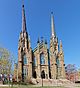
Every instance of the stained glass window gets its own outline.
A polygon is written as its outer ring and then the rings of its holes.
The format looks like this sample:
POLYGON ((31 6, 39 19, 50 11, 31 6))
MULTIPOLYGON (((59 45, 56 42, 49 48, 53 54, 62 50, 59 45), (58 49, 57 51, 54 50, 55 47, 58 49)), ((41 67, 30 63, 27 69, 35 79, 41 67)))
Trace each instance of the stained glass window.
POLYGON ((28 63, 26 56, 25 54, 23 57, 23 61, 24 65, 28 63))
POLYGON ((26 68, 24 68, 24 76, 26 76, 26 68))
POLYGON ((60 62, 58 58, 57 61, 56 60, 58 67, 60 64, 60 62))
POLYGON ((45 64, 44 54, 42 53, 40 56, 40 62, 41 64, 45 64))
POLYGON ((35 56, 34 58, 34 66, 36 66, 37 65, 36 58, 35 56))
POLYGON ((26 68, 23 69, 24 77, 25 79, 28 74, 28 69, 26 68))

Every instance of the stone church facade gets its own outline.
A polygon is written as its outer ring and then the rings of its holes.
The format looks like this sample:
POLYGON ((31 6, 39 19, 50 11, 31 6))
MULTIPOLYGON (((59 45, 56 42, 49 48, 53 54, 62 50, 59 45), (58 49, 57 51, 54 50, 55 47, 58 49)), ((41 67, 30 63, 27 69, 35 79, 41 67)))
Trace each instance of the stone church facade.
POLYGON ((47 41, 46 41, 42 39, 41 41, 38 39, 36 48, 34 49, 31 48, 31 45, 30 38, 27 31, 26 25, 26 21, 25 12, 24 5, 22 5, 22 30, 20 34, 18 46, 18 65, 17 69, 18 73, 18 79, 19 81, 23 81, 28 78, 42 78, 42 74, 44 74, 43 78, 46 79, 58 79, 62 78, 61 79, 65 78, 65 71, 64 56, 62 45, 61 39, 60 41, 60 45, 58 42, 58 37, 56 35, 54 25, 54 18, 52 14, 51 15, 51 31, 50 46, 48 49, 47 45, 47 41))

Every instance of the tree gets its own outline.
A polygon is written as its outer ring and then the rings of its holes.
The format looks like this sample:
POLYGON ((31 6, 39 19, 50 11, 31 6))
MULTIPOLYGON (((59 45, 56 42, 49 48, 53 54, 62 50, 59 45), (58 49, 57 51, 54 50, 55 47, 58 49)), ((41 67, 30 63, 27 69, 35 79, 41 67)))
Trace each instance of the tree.
POLYGON ((80 67, 78 70, 78 79, 80 82, 80 67))
POLYGON ((0 74, 4 74, 8 75, 12 74, 13 67, 15 59, 13 55, 5 48, 0 47, 0 74))
POLYGON ((78 73, 75 65, 73 64, 68 64, 65 69, 66 71, 66 77, 67 79, 75 82, 77 79, 78 73))

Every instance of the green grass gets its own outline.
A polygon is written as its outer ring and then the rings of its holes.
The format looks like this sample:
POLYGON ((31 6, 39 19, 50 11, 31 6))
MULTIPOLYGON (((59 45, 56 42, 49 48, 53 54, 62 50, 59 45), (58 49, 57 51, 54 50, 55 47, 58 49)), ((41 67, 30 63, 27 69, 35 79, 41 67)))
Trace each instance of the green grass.
POLYGON ((53 87, 47 86, 48 87, 45 86, 41 87, 37 87, 33 86, 35 87, 28 85, 17 85, 19 86, 7 87, 0 87, 1 88, 65 88, 63 87, 53 87))
POLYGON ((52 87, 48 86, 38 87, 26 86, 21 86, 18 88, 65 88, 63 87, 52 87))
MULTIPOLYGON (((5 87, 0 87, 1 88, 64 88, 66 87, 57 86, 59 87, 54 86, 56 87, 51 86, 47 86, 39 87, 35 87, 35 85, 15 85, 12 87, 9 86, 5 87)), ((76 85, 76 88, 80 88, 80 86, 78 85, 76 85)))

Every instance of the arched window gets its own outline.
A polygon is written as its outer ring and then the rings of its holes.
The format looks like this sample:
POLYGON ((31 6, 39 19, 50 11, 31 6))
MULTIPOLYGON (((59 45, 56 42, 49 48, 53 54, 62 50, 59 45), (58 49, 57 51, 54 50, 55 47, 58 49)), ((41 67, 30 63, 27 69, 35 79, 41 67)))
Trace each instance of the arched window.
POLYGON ((28 69, 27 68, 23 68, 24 80, 28 75, 28 69))
POLYGON ((44 54, 42 52, 40 55, 40 64, 45 64, 44 54))
POLYGON ((58 67, 59 65, 60 67, 60 62, 58 58, 56 61, 58 67))
POLYGON ((24 55, 23 58, 23 63, 24 65, 28 63, 28 61, 26 55, 24 55))
POLYGON ((36 58, 35 56, 34 58, 34 66, 36 66, 37 65, 36 58))
POLYGON ((26 68, 24 68, 24 76, 26 76, 26 72, 27 72, 26 68))

